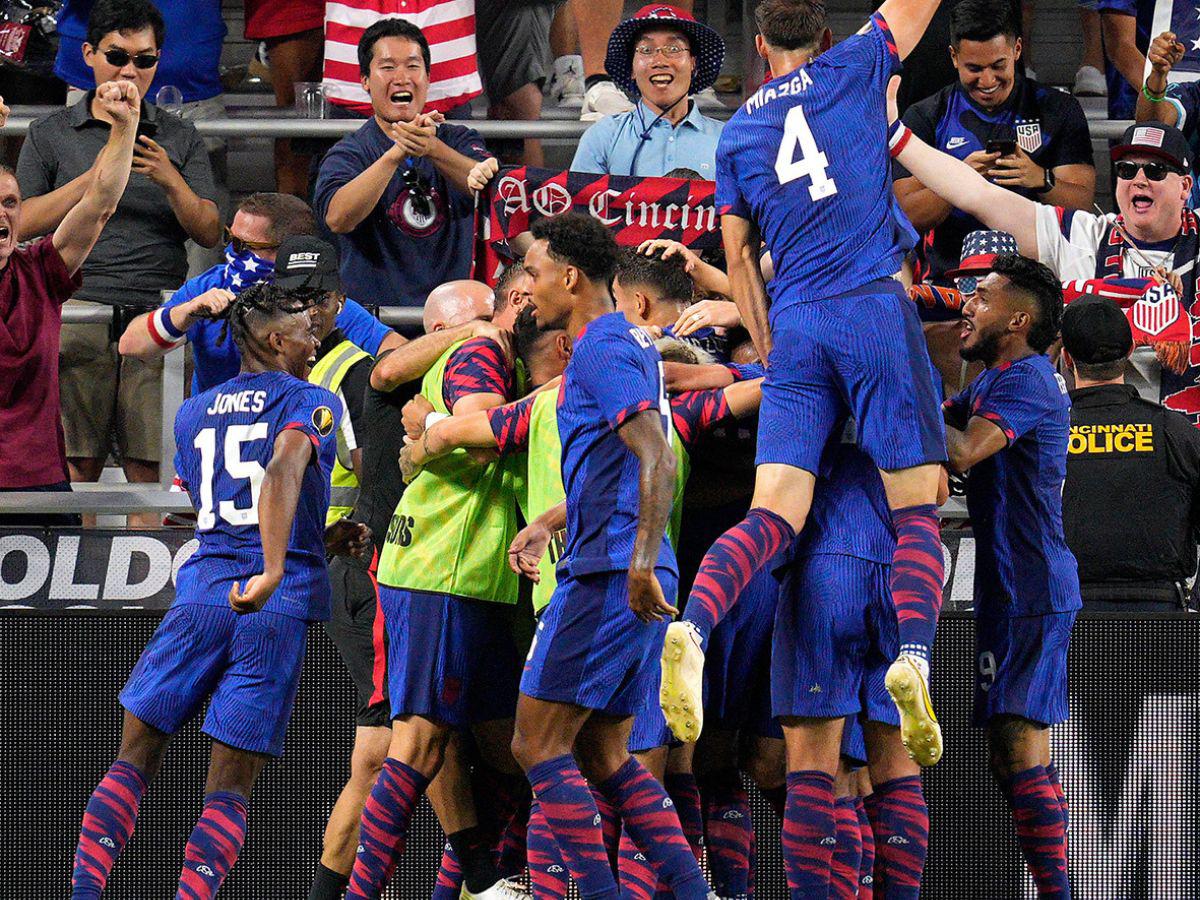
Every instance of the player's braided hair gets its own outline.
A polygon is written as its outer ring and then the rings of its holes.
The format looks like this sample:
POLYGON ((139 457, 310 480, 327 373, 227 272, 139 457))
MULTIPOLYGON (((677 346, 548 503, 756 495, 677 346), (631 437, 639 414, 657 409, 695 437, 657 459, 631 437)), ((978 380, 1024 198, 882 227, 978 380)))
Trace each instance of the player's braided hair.
POLYGON ((225 321, 217 342, 222 345, 229 335, 240 350, 244 350, 252 340, 255 326, 278 316, 301 312, 309 308, 322 298, 321 291, 304 289, 288 291, 270 283, 258 283, 238 294, 226 309, 222 317, 225 321))

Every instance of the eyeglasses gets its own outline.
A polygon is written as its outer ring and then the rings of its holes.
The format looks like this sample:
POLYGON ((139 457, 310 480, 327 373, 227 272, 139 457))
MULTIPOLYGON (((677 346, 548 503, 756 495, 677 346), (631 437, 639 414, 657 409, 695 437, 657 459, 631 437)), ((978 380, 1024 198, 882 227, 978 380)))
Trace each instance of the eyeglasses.
POLYGON ((658 47, 647 45, 639 45, 634 48, 634 52, 640 57, 646 60, 650 60, 660 53, 667 59, 674 59, 679 57, 683 54, 689 53, 690 49, 685 46, 673 45, 669 45, 658 47))
POLYGON ((1146 178, 1152 182, 1160 182, 1164 180, 1168 173, 1175 174, 1183 174, 1178 168, 1162 162, 1155 161, 1143 163, 1125 160, 1115 163, 1115 171, 1118 179, 1127 181, 1135 178, 1139 170, 1144 171, 1146 178))
POLYGON ((242 254, 249 251, 268 250, 276 250, 280 246, 278 243, 255 241, 249 241, 234 235, 229 226, 224 226, 224 238, 227 244, 231 245, 235 253, 242 254))
POLYGON ((109 65, 119 68, 123 68, 132 60, 135 67, 142 70, 151 69, 159 63, 159 53, 143 53, 132 55, 121 49, 114 48, 102 52, 109 65))

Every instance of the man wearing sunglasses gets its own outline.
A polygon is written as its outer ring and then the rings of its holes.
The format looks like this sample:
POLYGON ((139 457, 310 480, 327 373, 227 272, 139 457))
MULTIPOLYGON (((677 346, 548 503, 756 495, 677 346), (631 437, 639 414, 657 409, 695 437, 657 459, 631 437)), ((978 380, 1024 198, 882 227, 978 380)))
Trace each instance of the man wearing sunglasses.
MULTIPOLYGON (((925 144, 896 119, 892 100, 893 156, 928 188, 950 204, 981 220, 990 228, 1014 234, 1021 254, 1041 261, 1062 281, 1112 277, 1156 277, 1174 282, 1185 310, 1195 316, 1197 263, 1200 253, 1200 219, 1185 205, 1192 186, 1190 147, 1180 130, 1164 124, 1132 125, 1111 152, 1116 168, 1115 198, 1118 212, 1100 215, 1038 203, 989 182, 966 164, 925 144)), ((1194 423, 1200 420, 1200 366, 1191 365, 1181 376, 1160 364, 1152 347, 1135 350, 1127 380, 1146 398, 1188 415, 1194 423)))
MULTIPOLYGON (((194 126, 142 99, 130 178, 115 212, 83 268, 84 284, 74 292, 71 306, 110 307, 112 324, 68 324, 62 330, 60 369, 63 423, 72 482, 97 481, 116 435, 127 480, 134 482, 158 482, 161 428, 161 363, 121 358, 115 346, 127 320, 159 304, 162 290, 174 290, 187 279, 187 239, 209 248, 220 240, 220 216, 208 152, 194 126)), ((26 202, 19 237, 22 241, 53 232, 81 199, 114 121, 93 90, 77 103, 33 122, 20 154, 16 175, 26 202)), ((99 0, 92 10, 83 54, 97 86, 113 84, 135 87, 130 96, 144 98, 155 73, 164 33, 163 18, 148 0, 99 0)))

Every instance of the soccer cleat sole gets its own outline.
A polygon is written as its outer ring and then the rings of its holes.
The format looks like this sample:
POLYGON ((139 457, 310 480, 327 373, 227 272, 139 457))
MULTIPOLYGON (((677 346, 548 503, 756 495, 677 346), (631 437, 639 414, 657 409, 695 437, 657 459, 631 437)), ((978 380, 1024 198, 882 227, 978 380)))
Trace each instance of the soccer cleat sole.
POLYGON ((902 657, 891 664, 885 678, 885 685, 899 711, 901 720, 901 739, 911 758, 923 767, 932 766, 940 760, 943 752, 943 742, 940 726, 934 713, 926 682, 913 662, 902 657))
POLYGON ((703 710, 702 701, 704 654, 692 637, 688 626, 682 622, 674 622, 667 629, 661 659, 660 703, 667 725, 678 740, 688 743, 698 741, 703 725, 703 710))

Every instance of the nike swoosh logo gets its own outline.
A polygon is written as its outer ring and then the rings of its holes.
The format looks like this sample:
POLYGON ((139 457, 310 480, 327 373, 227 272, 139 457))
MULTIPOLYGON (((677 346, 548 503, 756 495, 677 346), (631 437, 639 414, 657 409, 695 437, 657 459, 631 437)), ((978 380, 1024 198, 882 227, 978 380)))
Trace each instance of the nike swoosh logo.
POLYGON ((953 137, 946 143, 946 150, 954 150, 967 144, 967 139, 962 137, 953 137))

